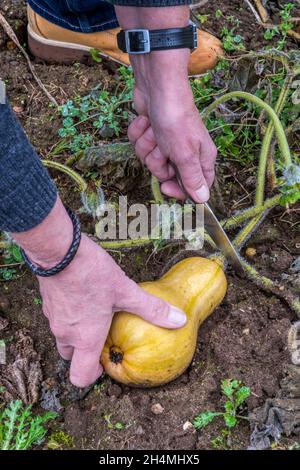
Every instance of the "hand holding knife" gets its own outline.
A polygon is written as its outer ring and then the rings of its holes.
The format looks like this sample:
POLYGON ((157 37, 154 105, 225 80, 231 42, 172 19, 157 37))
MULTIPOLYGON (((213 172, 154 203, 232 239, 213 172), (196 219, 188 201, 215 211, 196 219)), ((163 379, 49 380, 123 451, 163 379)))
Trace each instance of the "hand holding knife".
MULTIPOLYGON (((237 272, 241 274, 244 273, 244 268, 241 262, 239 253, 238 253, 227 236, 224 230, 208 203, 203 203, 204 209, 204 220, 205 228, 207 232, 215 243, 218 248, 237 272)), ((187 197, 189 199, 194 203, 197 203, 190 195, 185 188, 180 174, 178 169, 175 164, 171 162, 174 169, 177 180, 180 188, 187 197)))

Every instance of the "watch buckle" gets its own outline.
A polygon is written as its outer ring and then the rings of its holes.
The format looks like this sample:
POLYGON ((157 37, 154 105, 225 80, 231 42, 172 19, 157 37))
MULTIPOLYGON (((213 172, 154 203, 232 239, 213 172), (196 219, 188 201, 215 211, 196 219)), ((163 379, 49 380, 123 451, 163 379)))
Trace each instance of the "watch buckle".
POLYGON ((195 50, 197 48, 198 44, 198 35, 197 28, 196 24, 192 21, 190 19, 189 24, 191 27, 192 25, 193 41, 193 49, 191 50, 195 50))
POLYGON ((132 54, 142 54, 149 53, 150 51, 150 37, 149 30, 145 29, 134 29, 130 30, 126 30, 125 33, 125 41, 127 53, 132 54), (140 42, 144 44, 144 49, 140 51, 136 51, 131 49, 131 43, 130 34, 132 33, 138 33, 143 35, 143 39, 140 42))

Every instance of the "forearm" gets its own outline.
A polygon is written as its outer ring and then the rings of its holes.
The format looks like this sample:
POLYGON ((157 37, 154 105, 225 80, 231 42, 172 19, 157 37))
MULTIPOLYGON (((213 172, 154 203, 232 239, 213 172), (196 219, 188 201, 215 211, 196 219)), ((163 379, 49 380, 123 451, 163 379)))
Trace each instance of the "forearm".
MULTIPOLYGON (((175 96, 177 90, 187 85, 188 79, 188 63, 190 56, 190 49, 173 49, 175 50, 158 51, 147 54, 139 55, 131 54, 130 58, 134 71, 137 84, 149 90, 149 94, 155 83, 155 91, 162 91, 167 100, 168 95, 175 96)), ((180 6, 160 8, 127 7, 121 6, 117 6, 116 11, 119 23, 123 29, 141 28, 150 29, 158 29, 187 26, 189 22, 189 6, 180 6)))
POLYGON ((73 235, 73 226, 69 216, 59 197, 58 197, 53 207, 47 216, 37 225, 33 228, 27 231, 12 233, 11 234, 14 239, 25 251, 28 257, 36 264, 46 269, 55 266, 63 259, 72 243, 73 235))

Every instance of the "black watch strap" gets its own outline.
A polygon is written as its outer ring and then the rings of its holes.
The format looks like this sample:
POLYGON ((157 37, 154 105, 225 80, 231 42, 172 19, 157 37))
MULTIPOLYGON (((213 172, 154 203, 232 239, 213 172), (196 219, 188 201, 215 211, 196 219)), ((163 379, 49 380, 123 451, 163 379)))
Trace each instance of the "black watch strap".
POLYGON ((139 29, 131 30, 122 30, 118 33, 117 38, 118 46, 121 51, 131 54, 144 54, 153 51, 172 49, 186 48, 193 49, 197 47, 197 28, 193 23, 188 26, 183 28, 177 28, 154 30, 139 29))

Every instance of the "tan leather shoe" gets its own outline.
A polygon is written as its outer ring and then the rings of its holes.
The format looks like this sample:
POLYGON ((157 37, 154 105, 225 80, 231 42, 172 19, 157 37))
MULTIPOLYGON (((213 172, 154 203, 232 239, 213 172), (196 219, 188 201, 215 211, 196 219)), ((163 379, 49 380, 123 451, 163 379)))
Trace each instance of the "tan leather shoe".
MULTIPOLYGON (((53 24, 36 13, 28 5, 27 9, 28 15, 28 40, 29 48, 32 54, 37 57, 48 62, 71 63, 75 61, 81 61, 90 56, 90 49, 94 48, 99 51, 99 55, 110 59, 126 66, 130 65, 128 54, 123 53, 118 49, 117 42, 117 34, 120 30, 119 27, 101 32, 89 33, 75 32, 53 24)), ((215 66, 219 57, 223 55, 223 51, 221 43, 216 37, 202 30, 198 30, 198 48, 191 55, 189 66, 189 75, 198 75, 215 66)))

